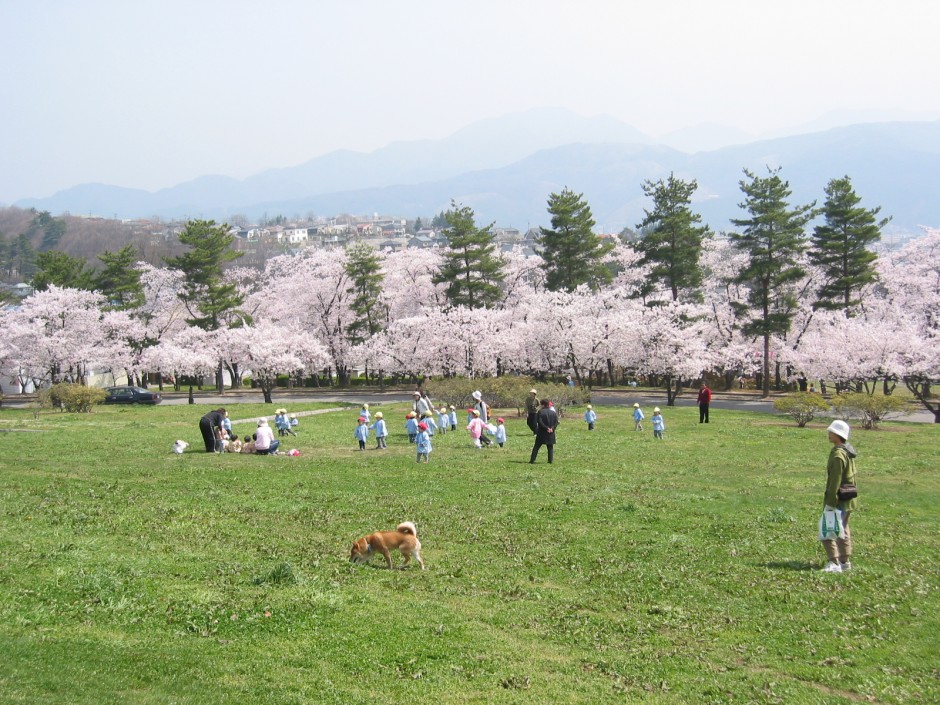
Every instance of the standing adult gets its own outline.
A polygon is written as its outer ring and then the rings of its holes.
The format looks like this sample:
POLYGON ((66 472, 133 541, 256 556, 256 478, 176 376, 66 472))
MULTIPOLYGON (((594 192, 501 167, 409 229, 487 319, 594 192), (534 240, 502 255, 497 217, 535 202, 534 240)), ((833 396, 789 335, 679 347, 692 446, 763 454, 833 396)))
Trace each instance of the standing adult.
POLYGON ((202 416, 199 422, 199 428, 204 440, 206 452, 214 452, 216 443, 217 434, 217 430, 222 430, 224 421, 226 416, 226 411, 223 407, 209 412, 202 416))
POLYGON ((280 443, 274 436, 273 430, 270 427, 267 419, 262 417, 258 422, 255 441, 255 454, 276 454, 280 443))
POLYGON ((412 411, 414 411, 419 422, 421 421, 425 412, 432 412, 432 403, 428 395, 416 389, 413 393, 412 411))
POLYGON ((534 435, 536 432, 536 419, 539 408, 539 400, 537 397, 537 390, 531 389, 525 403, 527 415, 527 424, 534 435))
POLYGON ((559 421, 558 416, 548 399, 541 399, 540 408, 536 418, 536 439, 530 457, 530 463, 535 463, 539 450, 543 445, 547 446, 548 464, 553 463, 554 453, 554 446, 556 442, 556 432, 559 421))
MULTIPOLYGON (((483 399, 481 391, 477 390, 471 394, 475 402, 473 409, 479 412, 479 417, 485 426, 489 424, 489 407, 483 399)), ((492 442, 485 432, 481 438, 481 443, 485 446, 489 446, 492 442)))
POLYGON ((848 442, 850 427, 844 420, 834 420, 827 429, 828 439, 833 446, 830 452, 827 467, 827 480, 824 501, 824 510, 836 510, 840 515, 843 531, 841 538, 827 539, 822 541, 827 554, 828 561, 823 571, 839 573, 851 570, 852 541, 849 526, 850 515, 858 506, 856 483, 855 450, 848 442), (844 490, 850 487, 852 491, 846 493, 844 490))
POLYGON ((700 423, 709 423, 709 408, 712 396, 712 392, 703 380, 700 386, 697 399, 700 415, 700 423))

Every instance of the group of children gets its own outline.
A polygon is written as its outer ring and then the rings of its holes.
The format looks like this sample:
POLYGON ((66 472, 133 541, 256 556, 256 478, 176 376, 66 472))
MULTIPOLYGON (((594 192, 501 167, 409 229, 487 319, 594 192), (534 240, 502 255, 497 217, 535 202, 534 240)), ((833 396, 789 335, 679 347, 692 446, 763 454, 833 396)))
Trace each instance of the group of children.
MULTIPOLYGON (((433 410, 425 410, 419 416, 415 410, 406 413, 404 426, 409 438, 409 442, 416 445, 416 462, 428 463, 432 447, 431 439, 436 433, 445 434, 448 430, 457 431, 457 413, 454 405, 440 407, 436 412, 437 420, 433 410)), ((374 431, 377 443, 376 449, 387 449, 388 428, 382 412, 375 412, 373 423, 368 403, 361 405, 354 436, 358 442, 358 451, 365 451, 370 432, 374 431)), ((484 423, 480 417, 480 412, 475 409, 468 409, 468 418, 467 429, 476 448, 482 448, 484 434, 492 435, 500 448, 506 443, 506 431, 503 418, 498 418, 495 425, 484 423)))
POLYGON ((288 435, 297 436, 296 430, 300 424, 295 413, 288 414, 286 409, 280 408, 275 411, 274 424, 279 436, 284 436, 288 435))
MULTIPOLYGON (((241 439, 232 430, 230 418, 226 412, 222 420, 222 427, 216 430, 215 452, 252 453, 256 452, 255 443, 258 434, 246 435, 241 439)), ((284 436, 288 435, 297 436, 297 431, 299 424, 296 414, 288 414, 286 409, 280 408, 275 411, 274 423, 279 435, 284 436)))
MULTIPOLYGON (((416 445, 416 462, 429 462, 429 456, 432 451, 432 436, 457 430, 457 414, 454 405, 442 406, 436 413, 432 410, 423 411, 420 416, 414 410, 406 413, 404 426, 410 442, 416 445)), ((497 418, 495 424, 485 423, 477 409, 468 408, 466 429, 477 449, 494 442, 502 448, 508 441, 504 418, 497 418), (492 441, 487 437, 492 435, 492 441)), ((387 449, 388 427, 381 412, 371 413, 368 404, 361 405, 354 435, 358 442, 358 451, 364 451, 371 432, 375 433, 377 449, 387 449)), ((651 419, 654 438, 664 439, 665 423, 659 407, 655 407, 651 419)), ((642 431, 645 417, 639 403, 634 403, 633 408, 634 431, 642 431)), ((588 425, 588 430, 593 431, 598 417, 592 405, 588 404, 583 419, 588 425)), ((275 423, 280 427, 275 416, 275 423)))
MULTIPOLYGON (((664 439, 665 424, 659 407, 654 407, 651 419, 654 438, 664 439)), ((634 431, 643 431, 642 421, 646 418, 639 403, 634 403, 633 409, 634 431)), ((588 425, 588 431, 594 431, 597 416, 593 409, 592 405, 588 404, 584 416, 584 420, 588 425)))

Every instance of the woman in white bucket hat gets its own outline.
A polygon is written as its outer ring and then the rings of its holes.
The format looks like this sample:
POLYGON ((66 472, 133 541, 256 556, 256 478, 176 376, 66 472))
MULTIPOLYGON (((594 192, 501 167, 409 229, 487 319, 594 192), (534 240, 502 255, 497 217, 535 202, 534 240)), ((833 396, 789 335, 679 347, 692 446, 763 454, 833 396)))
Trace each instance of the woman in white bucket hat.
POLYGON ((851 570, 852 541, 849 526, 850 515, 858 506, 856 483, 855 450, 848 442, 850 426, 844 420, 834 420, 827 429, 829 442, 833 444, 827 464, 827 481, 824 500, 824 511, 834 510, 840 519, 842 526, 842 536, 835 538, 821 538, 829 560, 822 571, 834 573, 841 573, 851 570))

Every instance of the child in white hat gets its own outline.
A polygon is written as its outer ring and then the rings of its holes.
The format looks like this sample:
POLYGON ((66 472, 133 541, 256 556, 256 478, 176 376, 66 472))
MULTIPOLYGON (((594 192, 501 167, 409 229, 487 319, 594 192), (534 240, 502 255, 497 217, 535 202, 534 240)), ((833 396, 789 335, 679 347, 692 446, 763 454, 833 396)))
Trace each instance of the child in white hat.
POLYGON ((664 420, 659 407, 654 407, 653 414, 654 414, 651 419, 653 427, 653 432, 654 438, 663 439, 663 435, 665 428, 664 420))
POLYGON ((588 425, 588 430, 593 431, 595 427, 595 423, 597 418, 596 412, 594 412, 592 405, 588 404, 584 416, 584 420, 588 425))

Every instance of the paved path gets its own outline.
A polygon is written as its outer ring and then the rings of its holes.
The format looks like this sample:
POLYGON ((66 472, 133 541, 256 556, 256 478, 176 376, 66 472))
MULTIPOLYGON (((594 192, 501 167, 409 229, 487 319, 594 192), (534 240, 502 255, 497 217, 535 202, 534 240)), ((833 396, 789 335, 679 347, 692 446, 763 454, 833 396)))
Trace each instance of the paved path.
MULTIPOLYGON (((400 390, 383 392, 374 389, 346 390, 322 388, 276 390, 273 394, 274 401, 268 418, 273 417, 273 410, 280 406, 288 407, 292 404, 318 402, 360 404, 391 404, 412 401, 411 390, 400 390)), ((655 392, 644 390, 598 388, 591 394, 591 402, 600 405, 628 407, 638 401, 645 407, 665 406, 666 396, 665 391, 655 392)), ((711 412, 720 415, 722 409, 776 413, 772 399, 766 400, 752 394, 717 392, 713 391, 711 412)), ((262 403, 263 399, 260 390, 238 390, 219 395, 212 391, 194 393, 194 404, 231 407, 243 403, 262 403)), ((896 420, 920 423, 934 423, 934 417, 928 410, 921 408, 896 420)), ((189 403, 187 393, 166 392, 162 405, 184 405, 189 403)), ((675 405, 682 407, 696 406, 695 390, 691 389, 676 399, 675 405)), ((33 402, 31 396, 19 402, 15 396, 9 396, 3 399, 3 407, 20 408, 33 402)), ((344 406, 331 409, 294 413, 308 415, 344 409, 344 406)), ((257 422, 259 416, 251 419, 240 419, 238 423, 257 422)))

